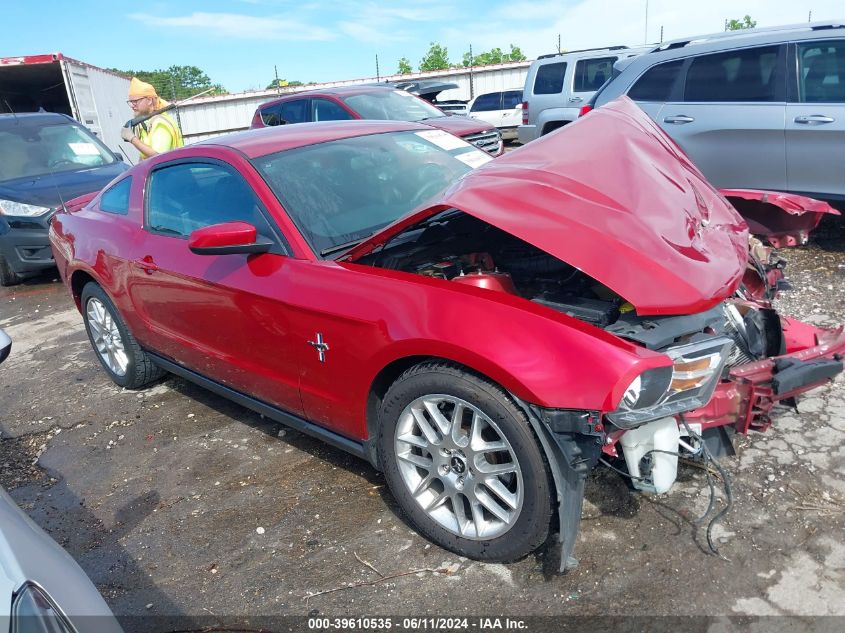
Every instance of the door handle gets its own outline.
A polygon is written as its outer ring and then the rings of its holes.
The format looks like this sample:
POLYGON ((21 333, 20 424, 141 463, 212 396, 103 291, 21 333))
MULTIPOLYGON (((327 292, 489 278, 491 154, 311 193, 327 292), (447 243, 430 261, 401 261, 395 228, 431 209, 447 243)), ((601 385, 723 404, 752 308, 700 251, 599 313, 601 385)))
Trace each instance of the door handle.
POLYGON ((569 98, 569 102, 576 102, 574 103, 580 102, 583 100, 581 99, 583 98, 575 96, 577 97, 573 97, 569 98))
POLYGON ((798 116, 794 118, 794 123, 809 125, 816 125, 836 122, 834 118, 824 115, 812 115, 798 116))
POLYGON ((150 274, 160 269, 157 265, 153 260, 151 256, 147 256, 142 259, 133 260, 133 265, 144 270, 145 273, 150 274))
POLYGON ((674 116, 668 116, 664 118, 664 123, 675 124, 684 124, 694 122, 695 118, 685 115, 676 115, 674 116))

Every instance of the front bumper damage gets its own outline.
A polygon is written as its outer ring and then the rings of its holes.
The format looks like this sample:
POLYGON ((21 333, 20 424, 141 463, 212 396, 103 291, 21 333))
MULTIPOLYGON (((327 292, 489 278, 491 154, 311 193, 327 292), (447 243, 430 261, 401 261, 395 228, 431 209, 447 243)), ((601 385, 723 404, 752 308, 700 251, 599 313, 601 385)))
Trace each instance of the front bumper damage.
POLYGON ((817 328, 795 320, 782 318, 786 354, 728 368, 706 405, 678 416, 667 416, 628 430, 617 429, 601 412, 545 409, 517 400, 527 416, 547 456, 557 492, 559 528, 557 539, 560 557, 557 569, 561 574, 575 568, 579 562, 573 555, 580 524, 586 478, 602 456, 618 457, 620 445, 634 486, 642 491, 660 494, 670 490, 676 478, 679 452, 684 451, 691 455, 701 454, 701 440, 708 430, 727 428, 741 434, 769 429, 773 407, 779 402, 795 403, 794 397, 827 383, 842 372, 845 352, 845 332, 843 328, 831 329, 817 328))

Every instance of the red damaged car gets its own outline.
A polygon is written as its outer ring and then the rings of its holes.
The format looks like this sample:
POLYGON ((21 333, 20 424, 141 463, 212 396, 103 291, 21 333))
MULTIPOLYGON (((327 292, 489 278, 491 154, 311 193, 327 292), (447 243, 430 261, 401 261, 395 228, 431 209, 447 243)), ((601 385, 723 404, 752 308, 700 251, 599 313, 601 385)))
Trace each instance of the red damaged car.
POLYGON ((508 562, 530 553, 558 526, 562 566, 571 566, 587 473, 601 459, 623 458, 637 488, 665 493, 675 480, 679 455, 714 453, 735 433, 765 429, 774 403, 821 385, 840 372, 845 335, 778 316, 767 302, 749 300, 742 279, 748 256, 747 224, 668 137, 630 101, 623 100, 496 160, 460 139, 415 123, 378 121, 304 124, 233 134, 160 155, 134 167, 96 196, 76 200, 52 222, 51 238, 59 270, 80 310, 97 357, 115 384, 139 389, 169 371, 367 460, 384 474, 392 493, 418 531, 441 546, 471 558, 508 562))

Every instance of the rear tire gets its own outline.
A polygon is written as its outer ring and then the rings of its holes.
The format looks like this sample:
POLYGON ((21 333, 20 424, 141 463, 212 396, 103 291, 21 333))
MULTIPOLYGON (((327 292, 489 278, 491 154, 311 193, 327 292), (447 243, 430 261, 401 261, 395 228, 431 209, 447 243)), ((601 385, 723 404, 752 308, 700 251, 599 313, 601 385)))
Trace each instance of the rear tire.
POLYGON ((156 365, 149 354, 142 349, 129 331, 114 304, 99 285, 90 281, 83 289, 81 297, 82 314, 89 340, 102 366, 115 384, 128 389, 140 389, 160 378, 166 372, 156 365))
POLYGON ((19 284, 24 279, 12 270, 7 261, 1 254, 0 257, 0 286, 6 287, 19 284))
POLYGON ((482 377, 445 362, 427 362, 413 367, 402 374, 388 390, 381 408, 378 444, 381 463, 389 487, 402 509, 418 532, 435 543, 460 555, 479 560, 505 562, 521 558, 538 548, 547 538, 553 506, 553 489, 544 455, 524 414, 502 388, 482 377))

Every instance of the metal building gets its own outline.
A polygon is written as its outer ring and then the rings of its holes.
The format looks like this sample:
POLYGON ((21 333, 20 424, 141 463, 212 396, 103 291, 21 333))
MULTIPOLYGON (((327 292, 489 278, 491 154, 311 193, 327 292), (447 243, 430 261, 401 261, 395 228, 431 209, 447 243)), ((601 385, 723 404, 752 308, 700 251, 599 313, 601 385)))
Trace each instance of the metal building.
POLYGON ((179 113, 181 127, 186 144, 225 133, 247 129, 257 106, 280 95, 334 86, 373 83, 380 81, 404 81, 420 79, 436 79, 458 84, 458 88, 440 93, 439 100, 468 100, 475 96, 489 92, 511 89, 522 89, 531 61, 523 61, 491 65, 469 69, 465 68, 386 76, 378 78, 373 77, 316 84, 287 88, 241 93, 197 99, 181 107, 179 113))

